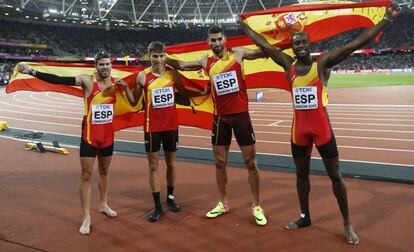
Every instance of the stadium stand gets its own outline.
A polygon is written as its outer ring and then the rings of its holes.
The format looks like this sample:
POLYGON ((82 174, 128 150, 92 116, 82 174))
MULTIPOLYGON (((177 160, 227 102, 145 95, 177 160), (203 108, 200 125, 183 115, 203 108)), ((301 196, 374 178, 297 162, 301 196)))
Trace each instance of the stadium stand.
MULTIPOLYGON (((194 27, 190 29, 180 28, 150 28, 143 30, 120 28, 111 29, 109 32, 102 28, 76 27, 68 25, 40 24, 0 19, 0 66, 0 84, 5 84, 10 77, 12 69, 17 62, 23 60, 28 56, 46 57, 38 60, 47 60, 47 56, 57 56, 62 57, 66 56, 87 57, 93 56, 96 51, 103 49, 110 51, 115 57, 141 57, 145 54, 148 43, 155 40, 163 41, 168 45, 204 40, 207 32, 208 27, 194 27), (89 39, 93 37, 93 42, 89 39)), ((414 12, 405 12, 395 21, 395 25, 388 27, 378 43, 369 43, 365 48, 375 49, 374 53, 354 54, 336 68, 345 70, 384 69, 396 68, 403 69, 414 68, 414 12)), ((357 36, 362 30, 354 30, 333 38, 314 44, 312 48, 312 52, 323 52, 331 50, 344 44, 357 36)), ((244 34, 239 30, 226 30, 227 36, 234 36, 244 34)))

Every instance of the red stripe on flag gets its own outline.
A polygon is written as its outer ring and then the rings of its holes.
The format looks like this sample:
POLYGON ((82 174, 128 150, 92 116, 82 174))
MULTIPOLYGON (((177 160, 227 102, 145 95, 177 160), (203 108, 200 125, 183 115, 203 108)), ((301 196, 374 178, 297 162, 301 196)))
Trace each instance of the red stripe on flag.
POLYGON ((380 0, 376 1, 370 1, 358 3, 342 4, 315 4, 293 5, 289 5, 277 8, 270 9, 254 12, 239 15, 244 19, 252 16, 257 15, 278 14, 288 12, 310 11, 321 10, 328 10, 348 8, 376 7, 390 6, 392 1, 390 0, 380 0))
POLYGON ((277 88, 289 91, 291 88, 286 76, 284 72, 268 71, 264 72, 256 72, 258 73, 249 74, 245 76, 247 84, 247 88, 249 89, 256 88, 277 88))
POLYGON ((83 97, 83 92, 81 88, 76 88, 72 86, 59 85, 53 84, 48 83, 38 79, 32 78, 28 79, 23 79, 13 80, 6 88, 6 93, 9 93, 17 91, 34 91, 38 92, 49 91, 63 93, 80 97, 83 97))
POLYGON ((190 106, 187 108, 181 108, 177 109, 177 113, 178 119, 180 125, 185 125, 205 129, 212 130, 213 115, 214 114, 202 111, 197 111, 197 107, 194 107, 195 111, 195 114, 193 111, 190 106))
POLYGON ((352 30, 356 28, 368 28, 373 26, 374 24, 369 18, 361 16, 355 15, 347 15, 345 16, 340 16, 328 18, 319 21, 311 24, 304 27, 304 31, 309 34, 311 34, 310 38, 311 44, 334 36, 340 33, 346 32, 352 30))

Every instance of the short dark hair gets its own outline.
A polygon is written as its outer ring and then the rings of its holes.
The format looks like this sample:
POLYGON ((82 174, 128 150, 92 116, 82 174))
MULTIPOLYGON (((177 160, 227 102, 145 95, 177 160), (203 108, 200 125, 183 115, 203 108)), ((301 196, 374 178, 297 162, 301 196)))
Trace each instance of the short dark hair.
POLYGON ((292 41, 294 37, 297 36, 306 36, 310 41, 310 37, 309 34, 303 31, 297 31, 299 32, 294 32, 292 35, 292 41))
POLYGON ((98 60, 105 58, 107 58, 111 59, 111 54, 108 52, 104 50, 102 50, 98 51, 95 55, 94 60, 95 64, 96 64, 98 60))
POLYGON ((148 53, 151 54, 153 52, 164 52, 165 50, 165 44, 161 42, 157 41, 153 41, 155 42, 151 42, 148 47, 148 53))
POLYGON ((222 33, 224 36, 224 32, 223 28, 222 28, 219 26, 213 25, 215 26, 211 26, 208 31, 208 36, 210 36, 210 34, 215 34, 222 33))

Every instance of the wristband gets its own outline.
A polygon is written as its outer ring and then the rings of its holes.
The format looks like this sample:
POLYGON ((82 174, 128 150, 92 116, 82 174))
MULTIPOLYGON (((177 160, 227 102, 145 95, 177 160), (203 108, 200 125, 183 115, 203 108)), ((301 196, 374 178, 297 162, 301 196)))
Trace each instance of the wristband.
POLYGON ((30 69, 29 71, 29 75, 36 77, 37 71, 33 69, 30 69))

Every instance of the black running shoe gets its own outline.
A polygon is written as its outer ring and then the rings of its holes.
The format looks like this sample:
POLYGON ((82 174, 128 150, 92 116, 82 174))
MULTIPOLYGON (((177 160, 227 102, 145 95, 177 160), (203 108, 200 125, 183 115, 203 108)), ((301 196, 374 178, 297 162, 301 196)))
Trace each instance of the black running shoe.
POLYGON ((169 209, 174 212, 179 212, 180 210, 180 206, 176 204, 174 200, 174 196, 173 195, 169 195, 166 202, 169 209))
POLYGON ((162 208, 158 209, 154 209, 156 210, 150 215, 149 216, 149 221, 152 222, 157 222, 164 213, 162 209, 162 208))

